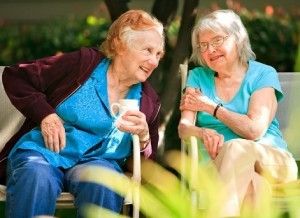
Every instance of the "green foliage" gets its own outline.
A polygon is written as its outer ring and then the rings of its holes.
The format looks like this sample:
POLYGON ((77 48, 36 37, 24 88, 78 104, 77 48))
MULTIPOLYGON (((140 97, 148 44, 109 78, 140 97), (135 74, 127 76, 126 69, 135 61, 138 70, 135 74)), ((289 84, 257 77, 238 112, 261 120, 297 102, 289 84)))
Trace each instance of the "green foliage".
POLYGON ((0 28, 0 65, 9 65, 24 60, 28 60, 56 54, 62 52, 72 51, 84 46, 90 47, 91 46, 98 46, 105 37, 109 25, 108 21, 102 18, 98 18, 90 16, 85 19, 77 19, 57 20, 50 23, 4 26, 0 28))
POLYGON ((296 72, 300 72, 300 44, 299 42, 298 49, 298 50, 295 63, 294 71, 296 72))
MULTIPOLYGON (((222 184, 219 180, 217 173, 213 165, 207 164, 199 164, 197 168, 193 168, 192 160, 188 157, 178 152, 173 151, 166 154, 166 164, 181 175, 181 181, 179 178, 156 163, 148 160, 144 161, 142 165, 142 176, 143 182, 140 184, 123 175, 105 168, 93 167, 86 170, 81 176, 82 181, 94 182, 108 187, 123 196, 126 196, 130 190, 139 194, 140 204, 140 210, 145 217, 180 218, 184 218, 188 217, 195 218, 216 218, 220 217, 220 213, 226 197, 222 184)), ((286 198, 277 198, 276 203, 269 192, 264 192, 265 188, 263 188, 257 206, 253 207, 245 204, 240 217, 241 218, 263 217, 268 218, 279 218, 283 217, 284 213, 288 213, 290 218, 294 218, 299 217, 300 210, 298 206, 299 196, 293 193, 299 193, 299 183, 279 189, 286 194, 286 198), (281 199, 281 205, 285 205, 285 210, 281 210, 278 204, 278 199, 281 199)), ((117 217, 124 218, 124 216, 118 215, 101 208, 92 206, 86 208, 86 217, 94 218, 95 217, 117 217)))
POLYGON ((290 16, 282 17, 269 16, 261 13, 242 13, 241 17, 246 28, 249 34, 251 44, 253 49, 257 56, 257 60, 275 67, 278 72, 292 72, 294 67, 297 50, 299 35, 299 29, 297 25, 299 25, 299 21, 290 16))
MULTIPOLYGON (((63 20, 56 20, 50 23, 30 24, 3 26, 0 29, 0 65, 9 65, 24 60, 34 59, 55 54, 61 52, 73 51, 83 46, 99 46, 101 42, 105 38, 110 21, 92 16, 82 19, 71 18, 63 20)), ((283 17, 270 16, 260 13, 251 13, 247 11, 240 14, 248 31, 253 49, 257 56, 258 60, 273 66, 279 71, 293 71, 296 63, 296 57, 299 38, 299 21, 295 18, 287 16, 283 17)), ((172 54, 176 41, 180 23, 180 18, 177 17, 169 26, 166 32, 167 38, 168 48, 167 52, 172 54)), ((166 57, 170 56, 166 53, 166 57)))

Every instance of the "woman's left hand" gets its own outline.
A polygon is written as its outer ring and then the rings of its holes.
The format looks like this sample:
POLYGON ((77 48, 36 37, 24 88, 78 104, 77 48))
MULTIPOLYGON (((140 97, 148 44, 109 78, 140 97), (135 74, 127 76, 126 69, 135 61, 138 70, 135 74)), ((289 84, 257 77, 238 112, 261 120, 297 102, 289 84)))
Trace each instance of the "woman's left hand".
POLYGON ((223 145, 224 141, 224 136, 220 134, 216 131, 212 129, 204 128, 202 128, 202 137, 204 145, 211 158, 214 160, 218 154, 220 150, 223 145))
POLYGON ((180 110, 182 111, 187 110, 196 112, 200 111, 204 111, 210 113, 215 108, 216 104, 206 96, 201 93, 202 92, 197 89, 191 88, 187 88, 181 99, 180 106, 180 110))
MULTIPOLYGON (((121 131, 127 132, 138 135, 141 142, 142 141, 148 141, 150 138, 148 125, 146 121, 146 117, 145 114, 140 111, 134 110, 127 110, 126 113, 122 115, 121 120, 120 118, 117 122, 117 128, 121 131)), ((141 144, 142 148, 144 147, 141 144)))

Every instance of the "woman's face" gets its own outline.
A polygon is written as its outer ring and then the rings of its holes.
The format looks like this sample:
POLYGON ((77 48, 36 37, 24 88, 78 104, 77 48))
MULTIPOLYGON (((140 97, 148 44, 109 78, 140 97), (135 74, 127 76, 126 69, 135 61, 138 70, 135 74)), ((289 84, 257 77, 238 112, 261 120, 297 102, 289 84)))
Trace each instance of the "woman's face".
POLYGON ((209 67, 215 71, 218 72, 231 67, 234 63, 239 61, 236 43, 233 36, 220 32, 218 33, 210 31, 204 31, 199 33, 198 40, 198 45, 202 51, 203 52, 199 51, 201 56, 209 67))
POLYGON ((132 81, 132 83, 144 82, 151 75, 153 71, 158 65, 164 51, 163 48, 163 39, 159 33, 154 30, 146 30, 148 31, 135 32, 132 38, 131 42, 124 51, 119 54, 116 58, 119 58, 123 68, 125 76, 132 81))

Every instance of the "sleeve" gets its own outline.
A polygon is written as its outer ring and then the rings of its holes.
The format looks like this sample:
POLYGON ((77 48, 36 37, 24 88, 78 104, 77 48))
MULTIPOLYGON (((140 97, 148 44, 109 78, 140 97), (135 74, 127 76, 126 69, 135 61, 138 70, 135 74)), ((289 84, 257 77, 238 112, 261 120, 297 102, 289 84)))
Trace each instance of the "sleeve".
POLYGON ((206 67, 195 67, 195 68, 189 71, 188 74, 187 78, 186 87, 189 87, 199 89, 203 92, 204 90, 209 89, 210 89, 212 83, 212 79, 215 73, 215 72, 210 69, 206 67))
POLYGON ((27 62, 21 63, 5 68, 3 74, 3 84, 6 92, 11 102, 24 116, 39 124, 44 117, 56 111, 47 101, 47 93, 54 88, 56 83, 61 80, 69 73, 75 71, 75 67, 79 60, 80 54, 77 52, 68 53, 57 56, 53 56, 27 62))
POLYGON ((150 142, 147 146, 145 150, 144 149, 143 153, 146 159, 147 158, 155 159, 158 145, 159 136, 158 132, 159 122, 159 116, 158 113, 154 120, 149 124, 148 122, 149 128, 149 132, 151 141, 150 142))
POLYGON ((193 70, 189 70, 188 73, 186 84, 186 87, 196 88, 200 88, 201 90, 201 87, 199 87, 199 76, 196 70, 194 68, 193 70))
POLYGON ((147 81, 142 84, 142 93, 141 106, 140 110, 146 115, 146 120, 148 124, 149 132, 151 141, 146 148, 141 152, 145 158, 148 158, 155 159, 158 146, 159 136, 158 130, 159 126, 160 111, 161 105, 159 97, 148 81, 147 81))
POLYGON ((261 73, 254 82, 253 84, 254 90, 255 91, 263 88, 270 87, 274 88, 276 97, 278 102, 284 97, 282 89, 279 81, 278 74, 274 68, 270 67, 269 67, 262 72, 261 73))

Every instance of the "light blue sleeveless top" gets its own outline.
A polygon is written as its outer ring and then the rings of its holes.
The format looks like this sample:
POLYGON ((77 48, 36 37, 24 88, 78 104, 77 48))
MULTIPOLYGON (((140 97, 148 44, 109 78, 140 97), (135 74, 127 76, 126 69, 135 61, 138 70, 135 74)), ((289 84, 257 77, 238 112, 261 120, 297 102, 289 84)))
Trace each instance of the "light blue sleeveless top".
MULTIPOLYGON (((274 88, 277 101, 279 101, 283 98, 283 94, 281 88, 277 73, 275 69, 267 65, 254 61, 249 61, 249 66, 244 79, 237 93, 229 102, 225 102, 216 95, 215 79, 214 78, 215 72, 208 68, 204 67, 197 67, 190 71, 188 77, 186 86, 200 89, 202 93, 212 100, 217 103, 222 103, 224 107, 234 112, 242 114, 246 114, 248 110, 250 97, 256 91, 265 87, 270 87, 274 88)), ((213 129, 224 136, 224 140, 227 141, 231 139, 242 138, 236 134, 229 128, 210 114, 203 112, 198 112, 197 115, 196 125, 201 127, 213 129)), ((274 118, 271 123, 265 135, 260 139, 257 142, 264 144, 270 145, 284 149, 287 149, 287 145, 282 136, 282 134, 279 128, 279 124, 276 118, 274 118)))
MULTIPOLYGON (((40 127, 36 127, 22 137, 16 144, 10 154, 10 155, 19 148, 24 149, 31 149, 39 152, 47 159, 49 163, 56 167, 69 168, 75 165, 78 161, 82 161, 88 158, 99 157, 116 160, 121 162, 131 154, 132 142, 131 134, 119 131, 115 126, 116 118, 111 116, 107 88, 107 72, 110 61, 105 58, 95 69, 88 80, 74 93, 57 106, 56 112, 60 118, 64 121, 64 125, 66 133, 66 145, 64 149, 58 153, 52 151, 45 147, 40 127)), ((125 98, 141 100, 141 83, 132 86, 125 98)))

